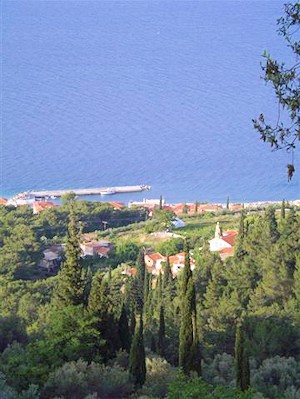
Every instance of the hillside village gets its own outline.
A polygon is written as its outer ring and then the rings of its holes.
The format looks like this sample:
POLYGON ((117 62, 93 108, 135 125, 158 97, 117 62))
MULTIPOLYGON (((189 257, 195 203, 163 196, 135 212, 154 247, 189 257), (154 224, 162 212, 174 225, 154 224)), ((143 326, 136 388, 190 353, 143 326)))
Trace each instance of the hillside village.
MULTIPOLYGON (((190 371, 203 376, 203 380, 195 380, 198 388, 212 396, 220 389, 221 398, 254 399, 248 391, 249 384, 265 398, 270 397, 270 385, 258 382, 283 371, 274 371, 279 363, 287 375, 298 366, 298 326, 300 222, 299 207, 293 203, 260 204, 257 209, 240 204, 165 204, 161 199, 126 205, 116 201, 101 203, 75 200, 71 197, 59 204, 43 201, 13 205, 3 200, 0 208, 0 387, 14 394, 9 399, 20 399, 16 395, 23 391, 29 394, 33 384, 38 395, 31 399, 53 399, 54 392, 68 399, 74 399, 73 392, 78 392, 78 399, 86 398, 79 392, 98 393, 94 398, 136 399, 135 391, 147 398, 166 398, 172 387, 181 383, 179 393, 192 383, 188 376, 190 371), (248 347, 245 357, 251 359, 251 368, 242 384, 234 388, 236 360, 235 350, 242 325, 248 347), (136 375, 129 366, 134 355, 139 363, 144 373, 136 375), (93 382, 82 390, 78 384, 78 373, 84 373, 86 379, 93 382), (194 357, 194 348, 198 348, 193 362, 182 359, 194 357), (178 377, 178 364, 186 377, 178 377), (137 338, 144 344, 140 349, 136 347, 137 338), (72 370, 75 380, 65 375, 72 370), (216 377, 224 382, 215 384, 216 377), (106 385, 100 375, 106 375, 106 385), (221 363, 228 371, 225 375, 221 363)), ((296 375, 289 385, 275 386, 278 391, 274 398, 281 398, 291 390, 298 392, 296 375)))

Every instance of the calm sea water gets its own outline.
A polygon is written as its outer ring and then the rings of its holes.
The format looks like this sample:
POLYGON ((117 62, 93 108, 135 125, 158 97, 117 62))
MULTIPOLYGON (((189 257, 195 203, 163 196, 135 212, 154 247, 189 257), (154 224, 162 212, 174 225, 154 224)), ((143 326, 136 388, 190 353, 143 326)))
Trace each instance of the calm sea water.
POLYGON ((2 92, 3 114, 1 156, 1 196, 8 196, 26 190, 145 184, 152 185, 150 193, 117 196, 113 199, 128 200, 164 196, 168 202, 204 200, 225 202, 228 194, 233 201, 296 199, 300 197, 300 177, 299 153, 295 154, 298 173, 291 183, 287 183, 286 164, 290 162, 290 156, 282 152, 272 153, 269 147, 261 142, 250 121, 263 111, 271 120, 276 118, 276 108, 272 91, 260 78, 262 54, 265 49, 279 59, 288 59, 289 53, 284 42, 276 33, 276 19, 282 15, 284 1, 200 1, 142 0, 128 1, 18 0, 14 1, 2 0, 3 85, 2 92))

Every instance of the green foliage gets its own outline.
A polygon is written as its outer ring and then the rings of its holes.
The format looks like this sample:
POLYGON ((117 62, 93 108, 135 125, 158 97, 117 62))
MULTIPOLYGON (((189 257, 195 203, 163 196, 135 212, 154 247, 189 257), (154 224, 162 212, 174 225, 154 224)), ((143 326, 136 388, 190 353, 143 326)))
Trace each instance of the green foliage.
POLYGON ((159 321, 159 327, 158 336, 157 347, 158 353, 160 356, 164 356, 165 348, 165 325, 164 310, 163 306, 160 306, 159 321))
POLYGON ((16 316, 12 315, 6 317, 0 318, 0 352, 3 352, 7 346, 15 341, 17 342, 24 343, 27 341, 27 335, 23 324, 21 319, 16 316))
POLYGON ((235 350, 236 372, 236 385, 241 391, 245 391, 249 388, 250 384, 250 371, 249 360, 248 355, 246 350, 245 339, 244 324, 241 322, 239 322, 236 328, 235 350))
MULTIPOLYGON (((265 116, 261 113, 258 119, 253 120, 254 127, 259 133, 261 139, 265 142, 269 143, 272 148, 292 150, 296 147, 299 140, 299 114, 300 106, 299 102, 300 92, 300 81, 298 72, 299 66, 298 61, 293 65, 286 66, 285 64, 271 58, 270 54, 264 52, 265 63, 262 67, 264 74, 264 81, 270 83, 278 100, 278 119, 273 125, 265 121, 265 116)), ((300 20, 300 6, 299 2, 285 4, 285 15, 278 20, 279 33, 286 41, 287 46, 292 50, 293 55, 296 60, 300 53, 300 45, 299 38, 296 33, 299 28, 300 20)), ((288 179, 291 179, 295 170, 292 158, 292 163, 288 165, 288 179)))
POLYGON ((1 357, 0 368, 5 374, 9 384, 17 389, 27 389, 29 382, 39 384, 46 379, 50 371, 67 361, 76 360, 81 357, 88 361, 96 360, 99 355, 99 348, 103 343, 99 333, 95 327, 95 319, 93 318, 79 306, 69 306, 49 313, 48 318, 48 322, 42 339, 30 343, 24 348, 16 343, 8 347, 4 351, 1 357))
POLYGON ((131 336, 129 328, 128 318, 126 308, 124 304, 123 304, 120 317, 119 320, 118 327, 119 335, 121 343, 121 349, 122 349, 129 353, 130 352, 131 340, 131 336))
POLYGON ((126 262, 130 261, 134 262, 137 258, 139 253, 139 248, 134 242, 120 241, 119 243, 118 241, 115 250, 115 255, 121 264, 121 262, 126 262))
POLYGON ((228 388, 220 386, 215 387, 206 383, 200 378, 192 377, 194 378, 188 378, 180 374, 179 374, 176 380, 170 384, 167 399, 183 399, 181 398, 190 399, 254 399, 258 399, 263 397, 259 395, 252 391, 243 392, 233 388, 228 388))
POLYGON ((81 250, 79 240, 79 235, 74 212, 74 209, 71 208, 70 215, 70 219, 68 229, 68 238, 66 246, 66 259, 58 276, 58 285, 54 292, 53 302, 57 308, 65 306, 82 304, 85 302, 86 286, 87 286, 86 275, 83 269, 80 259, 81 250))
POLYGON ((145 351, 143 339, 143 321, 141 316, 140 316, 137 324, 135 333, 132 342, 129 359, 129 380, 133 383, 136 388, 141 387, 144 385, 146 378, 146 370, 145 355, 145 351))
POLYGON ((160 243, 156 248, 157 252, 161 253, 162 255, 167 256, 174 255, 182 251, 183 247, 182 239, 180 238, 173 238, 173 239, 160 243))
POLYGON ((190 266, 189 248, 186 242, 185 251, 185 262, 182 274, 181 289, 180 319, 179 342, 179 365, 183 370, 185 374, 189 375, 192 370, 196 371, 200 376, 201 372, 201 361, 197 330, 196 325, 196 300, 195 287, 190 266))
POLYGON ((66 363, 62 367, 51 373, 42 391, 41 399, 51 399, 55 396, 60 396, 66 399, 81 399, 88 395, 97 394, 102 399, 116 399, 128 397, 134 388, 128 381, 128 375, 125 370, 117 366, 111 367, 105 367, 101 364, 93 363, 89 364, 81 360, 75 362, 66 363))
POLYGON ((114 313, 114 307, 112 294, 111 292, 112 284, 109 284, 109 280, 104 278, 99 271, 93 277, 91 289, 89 297, 88 310, 95 320, 95 326, 100 333, 102 338, 105 340, 105 344, 99 348, 102 358, 106 362, 115 355, 116 351, 120 348, 121 345, 119 333, 119 326, 117 318, 114 313))
POLYGON ((221 385, 235 387, 235 377, 236 377, 234 360, 233 356, 226 353, 217 354, 212 361, 211 361, 203 367, 203 378, 209 383, 215 385, 221 385))
POLYGON ((142 394, 152 397, 159 398, 165 398, 167 394, 168 390, 168 386, 175 378, 175 370, 163 357, 153 356, 147 356, 146 360, 147 378, 145 383, 142 389, 142 394))
POLYGON ((289 397, 285 395, 292 395, 292 391, 300 391, 300 363, 291 357, 287 358, 277 356, 275 357, 264 360, 259 368, 253 372, 253 386, 267 397, 278 398, 284 398, 289 397), (286 394, 282 394, 286 392, 286 394))

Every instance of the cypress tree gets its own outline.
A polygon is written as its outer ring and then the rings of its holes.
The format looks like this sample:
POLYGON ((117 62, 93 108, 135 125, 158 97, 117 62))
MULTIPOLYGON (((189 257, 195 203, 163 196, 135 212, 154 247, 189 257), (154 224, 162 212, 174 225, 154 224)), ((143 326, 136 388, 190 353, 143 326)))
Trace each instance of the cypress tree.
POLYGON ((118 327, 120 340, 121 346, 122 349, 129 353, 130 351, 131 341, 131 337, 129 328, 127 312, 124 303, 123 303, 119 320, 118 327))
POLYGON ((285 219, 285 200, 282 200, 281 209, 281 218, 284 219, 285 219))
POLYGON ((199 203, 197 200, 195 203, 195 214, 198 214, 199 203))
POLYGON ((180 317, 179 346, 179 366, 182 367, 184 373, 188 375, 192 371, 201 372, 201 363, 200 350, 196 325, 196 302, 195 287, 190 266, 189 249, 187 243, 185 247, 186 251, 185 262, 182 278, 181 296, 180 317))
POLYGON ((184 267, 182 273, 182 294, 184 295, 186 294, 187 286, 188 282, 192 276, 192 273, 190 267, 190 266, 189 245, 186 239, 184 243, 185 260, 184 267))
POLYGON ((229 210, 230 200, 229 196, 227 196, 226 207, 227 210, 229 210))
POLYGON ((238 322, 236 329, 235 350, 236 372, 236 384, 237 388, 243 391, 247 390, 250 385, 250 377, 249 360, 246 351, 245 346, 244 331, 242 322, 238 322))
POLYGON ((71 207, 69 216, 68 235, 66 246, 66 259, 62 266, 62 268, 58 275, 58 285, 54 291, 52 301, 56 307, 64 307, 70 305, 77 305, 85 303, 86 292, 85 292, 87 284, 86 274, 83 269, 80 260, 81 251, 78 230, 73 206, 71 207))
POLYGON ((162 210, 163 208, 163 199, 162 195, 160 195, 159 204, 159 209, 162 210))
POLYGON ((130 326, 129 330, 130 332, 130 336, 133 337, 135 333, 136 325, 136 319, 134 311, 131 312, 130 322, 130 326))
POLYGON ((143 339, 143 324, 142 315, 139 315, 138 321, 135 333, 133 339, 130 351, 129 362, 129 380, 133 383, 136 388, 142 387, 145 382, 146 378, 146 370, 145 355, 145 351, 143 339))
POLYGON ((157 350, 156 345, 155 337, 154 337, 153 333, 150 333, 151 337, 150 344, 150 348, 151 352, 156 353, 157 350))
POLYGON ((144 302, 144 294, 145 286, 144 288, 145 281, 146 267, 144 259, 144 252, 145 251, 141 250, 138 257, 137 262, 137 273, 136 277, 134 281, 133 289, 133 293, 135 302, 135 305, 137 313, 141 314, 143 310, 144 302))
POLYGON ((101 355, 106 362, 115 355, 116 351, 121 347, 121 343, 119 333, 119 324, 114 314, 114 305, 110 293, 110 288, 108 283, 99 272, 94 276, 89 297, 88 309, 97 319, 96 327, 101 333, 101 337, 105 340, 105 344, 100 348, 101 355))
POLYGON ((265 215, 265 219, 267 223, 268 229, 268 233, 272 243, 274 243, 278 240, 279 236, 279 232, 278 231, 276 218, 275 213, 275 209, 272 207, 270 207, 266 210, 265 215))
POLYGON ((244 210, 242 210, 240 218, 239 229, 239 236, 240 240, 244 240, 243 239, 245 236, 245 227, 244 223, 245 219, 245 214, 244 210))
POLYGON ((162 284, 163 286, 163 290, 165 290, 169 285, 172 278, 172 272, 171 272, 169 256, 168 256, 164 266, 163 272, 164 270, 163 276, 163 280, 162 284))
POLYGON ((158 338, 157 348, 158 350, 158 354, 163 357, 165 352, 165 326, 164 311, 164 307, 160 305, 159 325, 158 338))

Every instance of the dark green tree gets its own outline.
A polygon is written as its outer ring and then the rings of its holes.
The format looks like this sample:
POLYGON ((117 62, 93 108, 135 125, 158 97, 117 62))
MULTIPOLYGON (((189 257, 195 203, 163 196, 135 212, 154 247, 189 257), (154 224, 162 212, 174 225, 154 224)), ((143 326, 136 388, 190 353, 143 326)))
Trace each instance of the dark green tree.
POLYGON ((157 350, 159 355, 163 357, 164 357, 165 349, 165 324, 164 311, 164 307, 160 305, 159 322, 158 339, 157 346, 157 350))
POLYGON ((146 370, 145 355, 145 351, 143 337, 143 323, 142 316, 139 314, 136 329, 133 339, 130 351, 129 362, 129 380, 134 384, 136 388, 140 388, 144 385, 146 378, 146 370))
POLYGON ((281 218, 284 219, 285 219, 286 213, 285 209, 286 207, 285 200, 282 200, 281 209, 281 218))
POLYGON ((81 251, 80 246, 78 230, 73 206, 70 211, 68 230, 68 235, 66 247, 66 259, 63 264, 62 268, 58 275, 58 284, 53 295, 53 304, 57 307, 63 307, 69 305, 75 305, 84 304, 86 301, 86 291, 87 283, 86 274, 82 266, 80 258, 81 251))
POLYGON ((94 316, 97 321, 96 323, 96 327, 101 333, 101 337, 105 340, 105 344, 101 348, 101 355, 104 361, 106 362, 115 355, 116 351, 121 347, 119 332, 119 324, 114 312, 115 307, 111 296, 109 284, 105 277, 102 276, 100 272, 97 272, 93 279, 89 297, 88 308, 89 312, 94 316))
POLYGON ((250 385, 250 377, 249 358, 248 358, 245 346, 244 325, 239 321, 236 328, 235 349, 236 373, 236 386, 243 391, 247 390, 250 385))
POLYGON ((128 319, 126 308, 124 303, 123 303, 119 320, 118 327, 120 340, 122 349, 129 353, 130 352, 131 340, 131 336, 129 328, 128 319))
POLYGON ((195 356, 200 354, 198 347, 198 337, 196 325, 196 301, 195 286, 190 266, 189 247, 187 241, 185 244, 185 264, 182 273, 181 289, 180 296, 181 300, 180 309, 180 319, 179 342, 179 366, 182 367, 184 373, 188 375, 192 371, 202 372, 200 367, 199 369, 199 363, 202 361, 195 356))
POLYGON ((229 209, 230 201, 229 195, 228 197, 227 195, 226 205, 226 209, 229 209))
POLYGON ((268 207, 265 213, 265 218, 267 225, 266 231, 269 237, 271 243, 275 243, 278 239, 279 238, 279 234, 277 224, 275 213, 275 209, 272 207, 268 207))
POLYGON ((146 271, 146 267, 144 259, 144 250, 141 250, 138 257, 136 265, 137 270, 137 274, 133 281, 132 288, 132 292, 134 300, 134 303, 135 309, 138 314, 142 314, 143 310, 144 302, 144 294, 146 290, 146 293, 148 288, 149 287, 145 288, 145 284, 146 276, 145 278, 146 271))
POLYGON ((159 204, 159 209, 162 210, 163 208, 163 197, 164 196, 160 195, 159 204))

